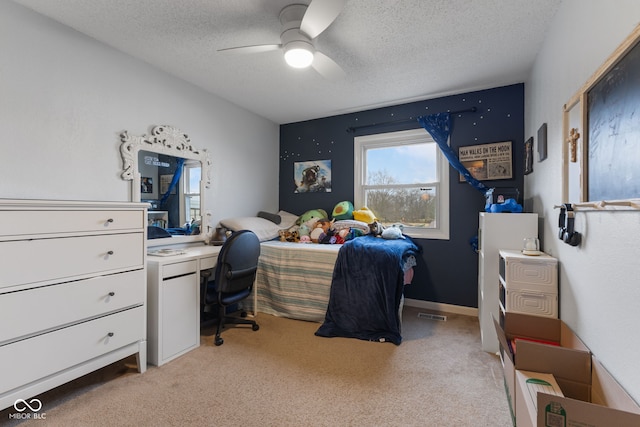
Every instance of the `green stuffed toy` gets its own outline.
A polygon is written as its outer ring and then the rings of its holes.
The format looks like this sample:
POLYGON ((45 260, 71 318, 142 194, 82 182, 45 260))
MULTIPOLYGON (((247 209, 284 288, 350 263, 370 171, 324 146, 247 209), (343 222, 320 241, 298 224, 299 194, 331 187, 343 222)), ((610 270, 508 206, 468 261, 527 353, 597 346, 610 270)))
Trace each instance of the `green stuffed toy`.
POLYGON ((335 220, 349 220, 353 219, 353 214, 354 208, 353 204, 349 201, 342 201, 337 204, 334 208, 332 214, 332 218, 335 220))
POLYGON ((302 214, 298 219, 296 223, 297 225, 301 225, 310 222, 311 220, 328 219, 328 215, 326 211, 322 209, 313 209, 315 210, 310 210, 302 214))

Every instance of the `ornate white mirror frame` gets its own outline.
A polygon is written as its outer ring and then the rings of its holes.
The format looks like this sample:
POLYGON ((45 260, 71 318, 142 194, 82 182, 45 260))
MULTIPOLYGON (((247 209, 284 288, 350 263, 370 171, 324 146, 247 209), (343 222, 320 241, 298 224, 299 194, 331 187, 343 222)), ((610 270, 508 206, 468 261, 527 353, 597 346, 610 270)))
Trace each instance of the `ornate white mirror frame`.
POLYGON ((139 171, 139 164, 138 155, 140 151, 162 154, 190 160, 199 161, 201 166, 200 195, 200 205, 202 214, 200 232, 196 235, 173 235, 171 239, 156 239, 147 241, 149 246, 178 244, 205 241, 211 230, 210 219, 212 214, 205 209, 205 204, 206 189, 210 187, 210 167, 211 163, 207 149, 196 149, 192 146, 188 135, 177 128, 165 125, 161 125, 153 127, 150 135, 129 135, 127 131, 122 132, 120 136, 121 141, 120 150, 123 161, 123 170, 120 176, 125 180, 132 180, 131 195, 132 202, 141 202, 141 175, 139 171))

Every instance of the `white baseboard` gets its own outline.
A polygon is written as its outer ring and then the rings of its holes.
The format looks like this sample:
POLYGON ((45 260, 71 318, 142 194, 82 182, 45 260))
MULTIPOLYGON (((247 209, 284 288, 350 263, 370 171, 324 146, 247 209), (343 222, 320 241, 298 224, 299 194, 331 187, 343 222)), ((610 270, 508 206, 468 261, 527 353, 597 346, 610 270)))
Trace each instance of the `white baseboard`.
POLYGON ((405 298, 404 305, 407 306, 432 310, 440 312, 445 312, 470 316, 477 317, 478 315, 478 310, 477 308, 439 303, 414 299, 405 298))

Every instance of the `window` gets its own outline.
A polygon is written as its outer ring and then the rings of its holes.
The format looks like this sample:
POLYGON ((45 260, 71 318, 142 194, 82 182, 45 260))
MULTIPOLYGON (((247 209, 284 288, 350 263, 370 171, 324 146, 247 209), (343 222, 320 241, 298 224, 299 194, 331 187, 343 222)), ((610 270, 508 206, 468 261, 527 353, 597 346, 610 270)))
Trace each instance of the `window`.
POLYGON ((184 198, 186 217, 186 222, 191 223, 200 219, 200 189, 201 171, 200 162, 186 162, 183 169, 184 177, 184 198))
POLYGON ((404 233, 412 237, 420 238, 449 239, 449 177, 447 161, 430 135, 423 129, 411 130, 358 137, 354 138, 354 205, 356 209, 366 206, 373 211, 380 223, 386 226, 395 223, 405 224, 404 233))

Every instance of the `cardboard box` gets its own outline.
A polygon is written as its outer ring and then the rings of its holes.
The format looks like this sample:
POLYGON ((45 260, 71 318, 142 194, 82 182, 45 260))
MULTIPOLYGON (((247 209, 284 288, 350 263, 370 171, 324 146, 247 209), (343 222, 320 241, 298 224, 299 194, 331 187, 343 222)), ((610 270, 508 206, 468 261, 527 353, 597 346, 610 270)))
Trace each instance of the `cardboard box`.
POLYGON ((515 415, 516 419, 519 419, 516 403, 518 392, 515 379, 515 371, 520 370, 552 374, 565 396, 582 400, 588 400, 590 395, 591 375, 591 355, 589 350, 564 322, 558 319, 549 318, 518 313, 504 312, 503 326, 494 318, 494 323, 501 349, 500 353, 503 358, 503 366, 510 406, 515 415), (517 340, 515 356, 511 351, 511 347, 507 342, 516 337, 528 339, 533 341, 517 340), (553 342, 559 345, 550 345, 543 342, 553 342))
POLYGON ((516 371, 516 381, 518 388, 516 406, 518 415, 517 424, 518 427, 535 427, 537 422, 538 406, 537 394, 541 392, 551 396, 556 396, 563 397, 563 394, 553 375, 549 374, 526 371, 516 371))
POLYGON ((504 350, 501 348, 500 354, 502 362, 504 375, 504 383, 512 419, 512 423, 515 427, 516 423, 516 404, 515 397, 516 399, 515 378, 515 368, 512 359, 503 355, 504 350), (506 374, 509 372, 510 374, 506 374))
MULTIPOLYGON (((640 426, 640 408, 636 403, 599 362, 596 358, 592 356, 592 379, 590 400, 582 400, 542 393, 537 393, 537 427, 574 426, 603 427, 635 427, 640 426)), ((520 418, 517 419, 517 426, 521 427, 520 418)))
POLYGON ((515 413, 516 425, 535 425, 539 427, 574 426, 595 427, 640 427, 640 407, 624 390, 565 323, 558 319, 507 312, 504 316, 504 324, 502 328, 494 316, 494 323, 501 347, 507 394, 510 398, 511 410, 515 413), (537 424, 527 424, 531 419, 527 411, 518 406, 518 401, 524 397, 516 380, 518 371, 530 371, 541 373, 552 374, 565 397, 556 396, 542 392, 537 393, 537 424), (523 337, 534 341, 518 340, 515 355, 510 350, 508 341, 515 337, 523 337), (538 341, 551 341, 560 345, 545 344, 538 341))

